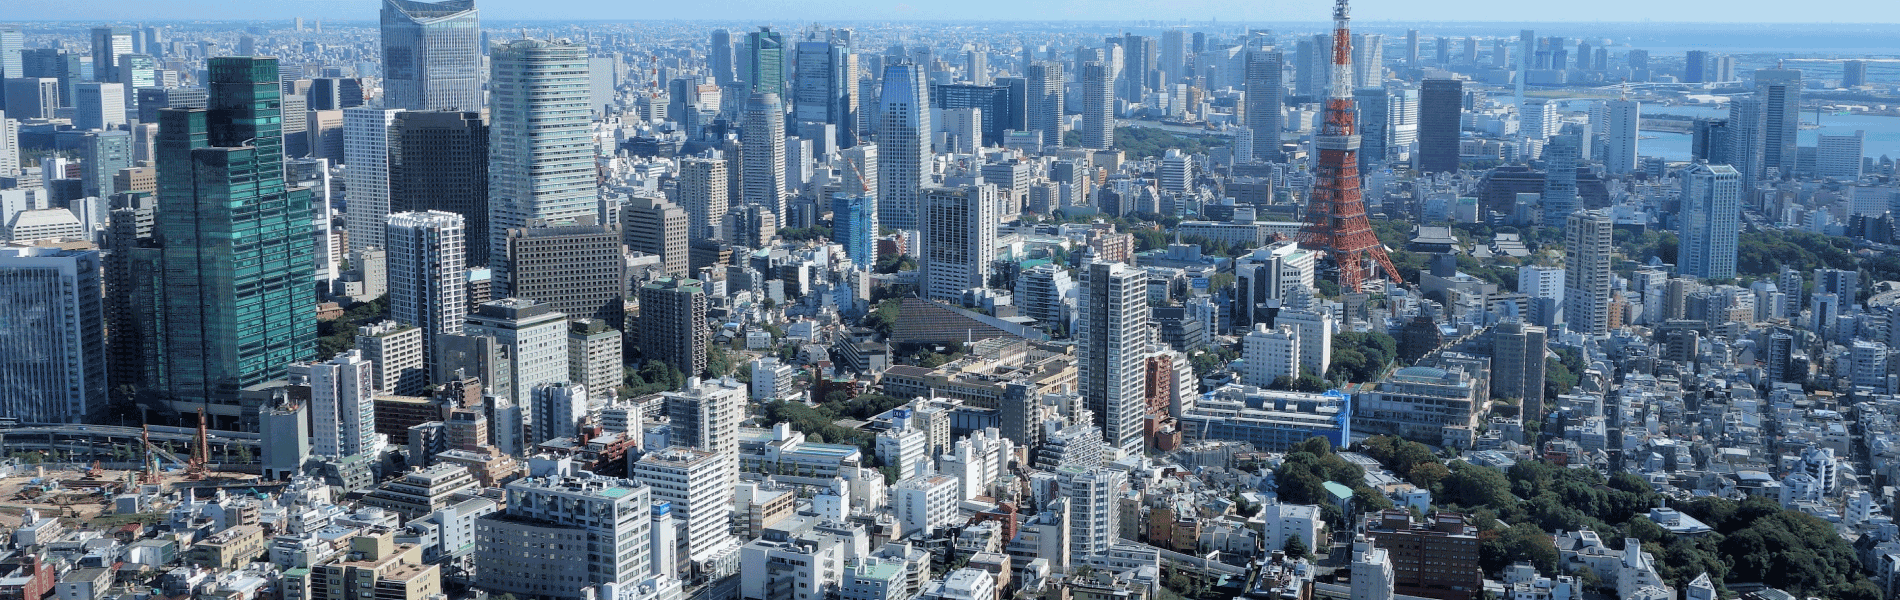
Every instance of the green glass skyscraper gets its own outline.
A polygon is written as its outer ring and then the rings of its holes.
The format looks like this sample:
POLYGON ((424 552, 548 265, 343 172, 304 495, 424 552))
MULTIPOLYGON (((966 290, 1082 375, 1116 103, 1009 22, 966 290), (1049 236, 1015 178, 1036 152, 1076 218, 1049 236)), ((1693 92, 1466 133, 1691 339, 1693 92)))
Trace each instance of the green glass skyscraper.
POLYGON ((158 293, 153 361, 161 363, 157 390, 177 412, 187 414, 202 406, 212 415, 212 427, 234 427, 242 413, 238 398, 242 388, 285 376, 289 364, 314 358, 316 327, 311 235, 312 195, 308 190, 287 188, 284 175, 278 59, 270 57, 220 57, 209 59, 209 108, 161 109, 157 144, 158 198, 156 235, 161 246, 158 293))

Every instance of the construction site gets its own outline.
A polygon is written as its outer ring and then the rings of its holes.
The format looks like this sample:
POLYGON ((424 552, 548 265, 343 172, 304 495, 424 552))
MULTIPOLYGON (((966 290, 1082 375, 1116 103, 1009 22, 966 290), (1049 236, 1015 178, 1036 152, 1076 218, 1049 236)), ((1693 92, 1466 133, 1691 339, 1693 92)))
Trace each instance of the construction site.
POLYGON ((205 429, 202 418, 196 429, 151 427, 61 426, 0 429, 0 527, 19 527, 27 510, 97 526, 158 522, 164 513, 160 508, 143 504, 138 497, 161 497, 184 488, 253 488, 260 482, 254 458, 256 437, 245 439, 205 429), (226 462, 218 461, 241 456, 247 460, 226 462))

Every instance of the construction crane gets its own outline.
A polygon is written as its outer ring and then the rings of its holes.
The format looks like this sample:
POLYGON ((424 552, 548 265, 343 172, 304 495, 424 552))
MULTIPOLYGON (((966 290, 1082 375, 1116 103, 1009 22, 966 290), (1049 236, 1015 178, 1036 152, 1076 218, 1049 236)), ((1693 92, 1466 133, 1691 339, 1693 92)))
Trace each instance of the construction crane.
POLYGON ((187 478, 194 481, 206 479, 208 471, 209 454, 207 418, 205 409, 201 407, 198 410, 198 424, 192 447, 192 454, 187 467, 187 478))

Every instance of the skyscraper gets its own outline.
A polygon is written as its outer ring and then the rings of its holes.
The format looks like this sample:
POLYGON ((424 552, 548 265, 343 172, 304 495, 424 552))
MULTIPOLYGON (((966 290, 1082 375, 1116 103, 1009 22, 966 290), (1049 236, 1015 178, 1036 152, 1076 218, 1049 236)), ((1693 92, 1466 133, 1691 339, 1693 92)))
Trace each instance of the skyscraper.
POLYGON ((1569 215, 1566 224, 1565 291, 1564 308, 1570 331, 1585 334, 1600 334, 1608 331, 1610 294, 1613 275, 1611 271, 1613 221, 1602 211, 1579 211, 1569 215))
POLYGON ((307 386, 310 391, 312 453, 317 456, 346 457, 380 450, 382 445, 375 429, 375 409, 373 399, 377 389, 373 380, 374 367, 358 350, 350 349, 325 362, 291 365, 288 369, 288 377, 293 385, 307 386))
POLYGON ((709 64, 716 84, 722 87, 731 85, 736 77, 734 58, 734 46, 730 32, 724 29, 716 29, 711 34, 709 54, 709 64))
MULTIPOLYGON (((1862 60, 1848 60, 1843 62, 1843 76, 1840 85, 1845 88, 1859 87, 1867 84, 1867 71, 1868 61, 1862 60)), ((0 31, 0 39, 5 35, 5 31, 0 31)))
POLYGON ((879 158, 877 168, 879 203, 877 210, 884 225, 899 230, 918 229, 918 212, 923 189, 931 177, 934 155, 930 139, 932 128, 926 79, 921 66, 901 63, 886 65, 880 102, 881 121, 878 130, 879 158))
POLYGON ((21 51, 24 47, 24 38, 21 28, 16 25, 0 26, 0 79, 24 77, 21 51))
POLYGON ((749 85, 748 94, 770 93, 784 94, 784 56, 785 50, 782 34, 771 30, 769 26, 762 26, 759 31, 748 33, 746 47, 749 59, 746 63, 746 70, 740 77, 749 85))
POLYGON ((835 144, 841 147, 848 147, 856 143, 858 111, 858 56, 849 45, 849 31, 825 32, 825 39, 809 39, 796 44, 796 77, 792 92, 794 119, 801 128, 812 123, 836 125, 835 144))
POLYGON ((1083 102, 1083 148, 1107 150, 1113 149, 1115 128, 1113 79, 1110 67, 1100 62, 1091 62, 1082 66, 1083 102))
POLYGON ((1283 54, 1275 50, 1249 50, 1246 57, 1246 124, 1253 134, 1252 155, 1256 161, 1277 162, 1282 161, 1281 147, 1284 113, 1283 54))
POLYGON ((598 189, 591 124, 587 47, 575 42, 523 39, 499 45, 492 50, 489 208, 490 266, 494 271, 495 297, 513 296, 505 259, 508 230, 527 226, 532 221, 573 222, 581 217, 598 215, 598 189))
POLYGON ((707 299, 701 282, 693 279, 675 278, 662 278, 640 288, 639 340, 641 349, 648 360, 657 360, 678 369, 689 377, 694 377, 706 369, 708 332, 706 328, 707 299))
POLYGON ((353 253, 372 247, 384 247, 384 227, 391 208, 391 137, 395 116, 400 110, 368 107, 355 107, 344 110, 344 142, 345 186, 347 201, 346 227, 349 233, 349 251, 353 253))
POLYGON ((924 297, 960 305, 965 290, 986 287, 991 270, 991 265, 996 259, 996 231, 1001 222, 997 211, 996 188, 991 183, 953 188, 929 187, 924 194, 922 259, 920 263, 924 297))
POLYGON ((430 211, 395 213, 387 218, 385 230, 388 294, 391 319, 399 323, 414 326, 424 331, 424 361, 429 373, 437 372, 436 339, 438 335, 463 333, 469 305, 466 286, 465 247, 468 242, 464 216, 452 212, 430 211))
POLYGON ((1462 81, 1435 79, 1423 81, 1420 97, 1417 168, 1422 172, 1456 172, 1459 168, 1459 148, 1463 99, 1462 81))
POLYGON ((1162 72, 1161 83, 1165 85, 1179 82, 1188 76, 1187 67, 1187 45, 1186 34, 1184 30, 1171 28, 1163 31, 1158 52, 1160 61, 1156 68, 1162 72))
POLYGON ((131 133, 119 130, 105 131, 89 131, 85 133, 82 147, 83 159, 81 182, 82 193, 87 197, 107 198, 123 190, 117 189, 114 176, 122 169, 133 166, 133 147, 131 133))
POLYGON ((1611 174, 1628 174, 1635 170, 1638 157, 1638 144, 1640 117, 1640 102, 1623 99, 1606 102, 1606 107, 1609 115, 1607 133, 1607 146, 1604 157, 1605 169, 1611 174))
POLYGON ((786 220, 787 178, 785 164, 785 133, 783 108, 778 93, 754 93, 747 101, 744 116, 744 132, 742 141, 743 165, 741 199, 743 203, 764 206, 774 214, 782 224, 786 220))
POLYGON ((1041 133, 1043 147, 1060 147, 1064 145, 1063 132, 1064 79, 1061 63, 1051 61, 1031 64, 1027 69, 1029 95, 1027 101, 1029 130, 1041 133))
POLYGON ((1688 50, 1685 55, 1683 82, 1688 83, 1700 83, 1710 81, 1707 72, 1710 60, 1709 52, 1700 50, 1688 50))
POLYGON ((481 66, 482 62, 480 19, 474 0, 444 0, 437 2, 414 0, 384 0, 381 12, 384 106, 392 109, 477 112, 482 108, 481 66))
POLYGON ((1739 172, 1727 165, 1695 164, 1682 174, 1682 215, 1679 235, 1681 246, 1678 261, 1681 275, 1709 279, 1725 279, 1735 277, 1741 216, 1741 184, 1739 172))
POLYGON ((1551 138, 1544 154, 1546 162, 1546 173, 1542 195, 1542 223, 1552 227, 1562 222, 1578 208, 1577 168, 1581 153, 1581 146, 1585 141, 1580 126, 1572 124, 1551 138))
POLYGON ((875 194, 839 192, 832 195, 831 208, 833 214, 832 241, 844 247, 847 256, 858 266, 874 265, 876 261, 876 241, 878 230, 875 194))
POLYGON ((158 388, 180 413, 208 407, 215 428, 234 427, 239 416, 238 391, 285 375, 290 364, 311 359, 317 334, 313 281, 310 190, 284 186, 282 140, 277 104, 281 94, 277 58, 215 57, 208 60, 209 96, 208 109, 166 109, 159 112, 157 237, 162 246, 159 271, 162 282, 151 305, 164 307, 156 319, 156 351, 145 359, 159 366, 158 388))
POLYGON ((1139 103, 1144 101, 1145 94, 1152 88, 1150 73, 1155 69, 1158 56, 1156 43, 1153 38, 1136 35, 1125 35, 1122 40, 1123 60, 1121 73, 1122 83, 1122 98, 1129 103, 1139 103))
POLYGON ((728 178, 725 161, 705 158, 683 158, 679 164, 679 178, 677 183, 676 202, 687 212, 689 238, 702 239, 715 237, 720 221, 727 212, 729 203, 728 178))
POLYGON ((513 296, 547 304, 569 316, 603 320, 611 325, 624 323, 625 267, 622 248, 623 238, 619 223, 596 225, 589 216, 578 223, 561 225, 541 224, 508 230, 505 254, 513 296))
POLYGON ((1386 159, 1391 142, 1392 122, 1391 108, 1393 104, 1391 92, 1382 87, 1366 87, 1354 90, 1353 95, 1358 115, 1357 122, 1362 140, 1360 156, 1364 162, 1376 163, 1386 159))
POLYGON ((682 277, 688 274, 689 218, 686 211, 677 205, 658 198, 635 196, 622 208, 620 214, 625 245, 629 250, 659 257, 663 272, 673 277, 682 277))
POLYGON ((470 111, 402 111, 395 113, 389 147, 389 210, 393 213, 435 211, 455 213, 463 217, 465 265, 489 266, 489 170, 488 166, 489 128, 483 113, 470 111))
MULTIPOLYGON (((1380 34, 1354 34, 1352 50, 1352 88, 1356 89, 1381 86, 1383 81, 1383 46, 1384 36, 1380 34)), ((1474 53, 1475 48, 1468 46, 1474 53)))
POLYGON ((1752 189, 1762 177, 1763 129, 1765 123, 1763 118, 1764 104, 1759 94, 1734 97, 1730 100, 1728 118, 1725 126, 1727 130, 1726 157, 1739 174, 1745 188, 1752 189))
POLYGON ((479 517, 475 528, 473 562, 483 575, 483 588, 502 593, 581 599, 606 584, 637 586, 651 584, 655 538, 675 539, 653 531, 655 506, 650 488, 640 482, 582 471, 577 475, 564 474, 520 479, 507 485, 507 510, 479 517), (546 545, 531 557, 523 556, 522 549, 534 545, 546 545), (589 540, 585 543, 546 543, 555 540, 589 540))
POLYGON ((122 28, 110 27, 95 27, 91 31, 93 65, 96 80, 102 82, 117 82, 117 63, 120 56, 134 52, 131 32, 122 28))
POLYGON ((1778 169, 1778 177, 1789 178, 1795 167, 1803 73, 1799 70, 1793 69, 1774 68, 1757 70, 1755 74, 1755 90, 1762 103, 1761 155, 1763 175, 1771 168, 1778 169))
POLYGON ((93 250, 16 247, 0 249, 0 305, 6 306, 6 325, 0 327, 0 415, 24 423, 84 423, 101 416, 108 405, 108 379, 100 252, 93 250))
POLYGON ((75 84, 75 95, 72 101, 75 108, 74 128, 81 130, 114 128, 127 124, 126 117, 124 90, 124 84, 87 82, 75 84))
POLYGON ((1120 263, 1098 263, 1085 266, 1077 320, 1079 391, 1109 447, 1127 454, 1139 453, 1143 446, 1142 427, 1145 416, 1145 362, 1150 344, 1148 323, 1147 278, 1145 271, 1120 263))

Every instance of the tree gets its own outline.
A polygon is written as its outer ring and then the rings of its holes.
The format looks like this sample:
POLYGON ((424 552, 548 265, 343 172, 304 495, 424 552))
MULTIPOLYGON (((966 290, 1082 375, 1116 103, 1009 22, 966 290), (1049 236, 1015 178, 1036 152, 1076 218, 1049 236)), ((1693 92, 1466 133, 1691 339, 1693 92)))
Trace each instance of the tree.
POLYGON ((1550 534, 1534 525, 1521 523, 1499 531, 1485 535, 1480 544, 1480 565, 1485 573, 1498 573, 1515 561, 1528 561, 1541 572, 1555 573, 1559 555, 1550 534))
POLYGON ((1307 557, 1310 552, 1305 541, 1300 535, 1289 535, 1283 547, 1283 549, 1289 559, 1298 559, 1307 557))
POLYGON ((1443 499, 1448 503, 1466 507, 1478 507, 1501 509, 1512 506, 1516 501, 1511 494, 1511 482, 1496 468, 1475 465, 1462 461, 1453 461, 1449 469, 1450 474, 1443 482, 1443 499))

